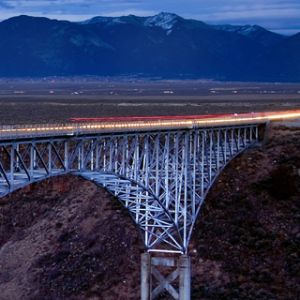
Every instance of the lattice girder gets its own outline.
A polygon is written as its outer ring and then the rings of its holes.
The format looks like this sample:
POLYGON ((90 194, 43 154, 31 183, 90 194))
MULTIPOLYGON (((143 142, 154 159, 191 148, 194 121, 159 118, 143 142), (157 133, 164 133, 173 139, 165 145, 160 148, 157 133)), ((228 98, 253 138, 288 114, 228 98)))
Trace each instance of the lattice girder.
POLYGON ((52 176, 69 173, 80 175, 104 187, 118 198, 129 211, 133 219, 143 233, 145 246, 150 251, 170 251, 186 253, 194 224, 198 215, 199 211, 209 189, 218 175, 227 163, 243 150, 258 141, 258 125, 245 125, 233 127, 210 128, 183 130, 143 132, 120 134, 102 134, 90 136, 65 137, 31 140, 8 141, 0 143, 0 197, 31 183, 52 176))

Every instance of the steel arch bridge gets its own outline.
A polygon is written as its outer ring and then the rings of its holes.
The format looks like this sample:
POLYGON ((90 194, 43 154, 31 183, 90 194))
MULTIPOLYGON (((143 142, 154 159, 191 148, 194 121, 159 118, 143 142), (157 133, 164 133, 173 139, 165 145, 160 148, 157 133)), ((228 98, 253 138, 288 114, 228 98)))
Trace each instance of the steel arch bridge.
POLYGON ((0 142, 0 196, 6 195, 29 184, 54 176, 70 173, 76 174, 103 187, 113 194, 128 210, 134 221, 142 231, 145 246, 148 251, 187 253, 189 241, 191 237, 193 227, 202 204, 209 189, 220 172, 228 162, 243 150, 257 142, 258 138, 258 125, 237 126, 195 129, 128 133, 120 134, 116 133, 110 134, 88 135, 73 137, 55 137, 39 138, 4 141, 0 142))
POLYGON ((237 155, 258 142, 261 137, 260 126, 265 126, 269 121, 291 118, 300 118, 300 110, 282 112, 200 116, 112 118, 92 120, 74 120, 82 123, 16 126, 0 126, 0 198, 29 184, 51 177, 70 173, 78 175, 106 189, 118 199, 128 211, 142 233, 146 252, 141 257, 141 300, 155 299, 162 291, 166 291, 175 299, 190 300, 191 263, 188 254, 188 246, 198 214, 209 190, 224 167, 237 155), (166 277, 159 272, 165 266, 170 274, 166 277))

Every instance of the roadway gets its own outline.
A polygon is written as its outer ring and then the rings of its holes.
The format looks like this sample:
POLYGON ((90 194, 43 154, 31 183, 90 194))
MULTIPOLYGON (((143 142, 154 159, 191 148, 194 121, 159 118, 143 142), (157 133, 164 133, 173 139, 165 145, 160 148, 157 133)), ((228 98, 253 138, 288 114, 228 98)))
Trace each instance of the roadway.
POLYGON ((183 129, 232 126, 250 124, 262 124, 274 121, 282 121, 292 119, 300 119, 300 110, 287 110, 289 111, 252 113, 232 114, 199 115, 175 116, 121 117, 97 118, 72 118, 65 123, 49 124, 17 125, 4 125, 0 126, 0 140, 5 140, 59 136, 72 136, 103 133, 113 133, 151 131, 164 130, 183 129))

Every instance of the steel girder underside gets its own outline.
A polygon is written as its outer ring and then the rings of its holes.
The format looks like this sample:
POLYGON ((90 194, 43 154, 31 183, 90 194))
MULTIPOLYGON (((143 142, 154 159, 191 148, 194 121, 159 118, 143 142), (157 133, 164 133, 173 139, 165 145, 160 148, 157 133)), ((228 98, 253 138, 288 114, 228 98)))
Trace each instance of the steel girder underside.
POLYGON ((0 197, 4 196, 15 190, 37 181, 53 176, 71 173, 79 175, 105 188, 116 197, 128 210, 133 219, 143 233, 145 247, 150 251, 186 253, 194 224, 202 204, 210 187, 225 165, 238 154, 245 149, 258 141, 258 127, 254 125, 244 126, 184 130, 157 132, 146 132, 118 134, 103 134, 88 136, 8 141, 0 142, 0 197))

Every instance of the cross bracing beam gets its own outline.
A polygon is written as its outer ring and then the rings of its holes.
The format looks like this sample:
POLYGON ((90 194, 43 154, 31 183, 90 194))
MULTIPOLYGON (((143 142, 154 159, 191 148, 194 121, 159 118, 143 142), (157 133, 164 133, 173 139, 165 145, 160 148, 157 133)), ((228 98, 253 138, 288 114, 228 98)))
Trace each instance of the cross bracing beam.
POLYGON ((77 174, 102 186, 119 199, 122 204, 127 208, 134 221, 142 231, 145 245, 148 251, 177 252, 186 253, 194 224, 207 193, 216 178, 227 163, 242 151, 258 141, 258 125, 249 125, 179 130, 117 133, 63 137, 52 137, 0 142, 0 195, 3 196, 17 189, 37 181, 53 176, 69 173, 77 174))

